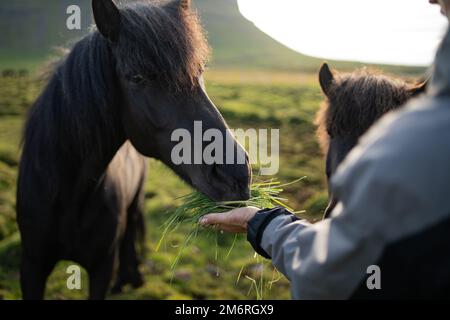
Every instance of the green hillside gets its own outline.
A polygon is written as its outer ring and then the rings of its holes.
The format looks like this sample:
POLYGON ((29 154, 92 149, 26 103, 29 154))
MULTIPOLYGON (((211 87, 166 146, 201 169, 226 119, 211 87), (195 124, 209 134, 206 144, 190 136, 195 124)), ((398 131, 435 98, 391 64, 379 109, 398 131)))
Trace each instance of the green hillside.
POLYGON ((300 54, 288 48, 277 42, 256 28, 253 23, 247 20, 240 14, 236 0, 197 0, 196 3, 204 25, 208 33, 208 37, 213 50, 213 65, 220 66, 236 66, 254 68, 264 68, 287 69, 297 68, 299 69, 308 68, 317 64, 317 60, 300 54))
MULTIPOLYGON (((92 21, 92 16, 90 6, 90 0, 40 0, 39 2, 30 0, 17 0, 13 2, 0 1, 0 27, 2 34, 0 41, 0 69, 11 68, 34 68, 53 52, 55 46, 67 45, 71 41, 80 37, 87 32, 92 21), (83 14, 82 19, 83 31, 68 31, 65 27, 66 7, 74 3, 79 3, 83 14)), ((212 66, 220 68, 279 70, 298 71, 308 72, 317 70, 322 60, 309 57, 298 53, 286 47, 259 30, 253 23, 247 20, 240 14, 236 0, 193 0, 200 14, 213 50, 212 66)), ((384 67, 389 71, 397 73, 420 73, 424 69, 420 68, 389 67, 384 67)), ((334 66, 343 69, 350 69, 359 65, 347 62, 332 62, 334 66)), ((134 0, 122 0, 122 2, 134 0)))
MULTIPOLYGON (((233 67, 256 69, 266 69, 309 72, 316 72, 324 60, 298 53, 278 42, 257 28, 254 24, 243 17, 239 11, 237 0, 195 0, 196 4, 204 25, 208 33, 208 38, 213 49, 213 66, 220 67, 233 67)), ((374 65, 374 67, 379 68, 391 73, 416 75, 424 72, 424 68, 416 67, 409 67, 374 65)), ((364 65, 353 62, 329 61, 335 68, 350 70, 364 65)))

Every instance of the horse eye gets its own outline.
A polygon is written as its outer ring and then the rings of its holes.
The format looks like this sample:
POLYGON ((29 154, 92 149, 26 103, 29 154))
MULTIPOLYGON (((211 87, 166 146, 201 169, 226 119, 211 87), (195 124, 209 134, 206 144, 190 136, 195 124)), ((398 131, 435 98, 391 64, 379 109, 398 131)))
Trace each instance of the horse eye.
POLYGON ((135 84, 140 85, 144 84, 146 81, 146 80, 143 76, 139 75, 136 75, 130 78, 131 82, 135 84))

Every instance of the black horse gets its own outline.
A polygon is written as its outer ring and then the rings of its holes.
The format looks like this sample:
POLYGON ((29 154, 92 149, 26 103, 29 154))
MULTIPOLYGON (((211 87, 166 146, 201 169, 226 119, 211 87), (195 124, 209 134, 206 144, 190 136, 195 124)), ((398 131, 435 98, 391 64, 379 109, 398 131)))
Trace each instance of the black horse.
MULTIPOLYGON (((416 84, 409 84, 403 80, 393 79, 378 73, 371 73, 365 70, 360 70, 350 74, 335 75, 325 63, 319 73, 319 81, 323 92, 327 99, 316 116, 317 134, 322 150, 326 156, 326 174, 328 181, 351 150, 357 143, 360 137, 380 118, 386 113, 403 105, 410 99, 425 91, 427 82, 416 84)), ((325 211, 324 217, 328 218, 339 200, 329 191, 329 204, 325 211)))
MULTIPOLYGON (((17 217, 22 239, 21 284, 24 299, 43 299, 46 280, 57 261, 63 259, 75 261, 85 268, 89 275, 89 298, 102 300, 108 291, 115 263, 120 263, 115 289, 119 290, 126 282, 138 287, 142 282, 138 267, 139 259, 136 245, 143 228, 142 207, 146 162, 142 155, 158 159, 170 167, 185 181, 214 200, 235 200, 248 198, 251 173, 247 158, 240 164, 187 164, 175 165, 171 160, 171 151, 177 142, 170 141, 172 132, 180 127, 193 133, 195 121, 202 121, 203 130, 218 129, 224 136, 230 136, 226 123, 206 94, 202 79, 203 68, 208 55, 208 46, 197 18, 190 8, 190 2, 186 0, 156 1, 129 4, 120 9, 110 0, 92 0, 96 29, 76 44, 55 69, 46 88, 31 108, 25 129, 17 192, 17 217)), ((235 154, 246 154, 241 146, 233 139, 235 154)))

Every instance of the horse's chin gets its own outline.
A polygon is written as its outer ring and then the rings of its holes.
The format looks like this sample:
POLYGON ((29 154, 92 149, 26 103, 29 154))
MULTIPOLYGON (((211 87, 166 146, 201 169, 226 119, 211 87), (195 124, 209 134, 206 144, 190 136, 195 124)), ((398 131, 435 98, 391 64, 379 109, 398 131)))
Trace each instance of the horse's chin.
POLYGON ((211 200, 217 202, 219 202, 224 201, 218 191, 217 193, 212 186, 204 185, 199 185, 195 183, 191 183, 192 187, 199 192, 200 192, 210 199, 211 200))
POLYGON ((219 202, 222 201, 219 193, 215 191, 213 187, 208 184, 200 183, 202 182, 194 181, 197 179, 192 179, 188 175, 183 173, 177 172, 178 176, 187 184, 197 191, 203 194, 213 201, 219 202))

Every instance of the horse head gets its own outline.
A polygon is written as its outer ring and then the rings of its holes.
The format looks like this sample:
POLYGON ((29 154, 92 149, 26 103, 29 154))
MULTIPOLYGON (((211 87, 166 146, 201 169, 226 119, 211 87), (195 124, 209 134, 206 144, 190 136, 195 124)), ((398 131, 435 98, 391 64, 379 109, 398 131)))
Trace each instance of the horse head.
POLYGON ((326 100, 317 114, 316 121, 318 128, 317 133, 322 150, 326 157, 326 174, 328 182, 329 196, 329 203, 324 216, 329 217, 338 200, 333 194, 330 188, 330 179, 348 154, 356 145, 360 137, 380 118, 386 113, 402 106, 410 99, 424 92, 428 81, 417 84, 410 84, 402 80, 393 79, 386 76, 365 70, 361 70, 350 74, 338 74, 331 71, 328 65, 324 64, 321 68, 319 74, 319 81, 326 100))
POLYGON ((160 160, 172 169, 186 182, 216 201, 248 199, 251 172, 246 152, 230 133, 226 123, 218 110, 208 96, 203 80, 203 73, 209 49, 196 15, 192 12, 189 0, 177 0, 157 2, 134 3, 120 9, 110 0, 93 0, 93 12, 98 31, 108 40, 116 66, 117 82, 121 92, 122 118, 126 136, 140 153, 160 160), (195 123, 201 123, 202 135, 209 130, 214 130, 222 135, 222 141, 231 141, 231 147, 223 149, 223 153, 215 163, 197 162, 194 158, 204 151, 207 146, 203 141, 191 141, 190 161, 178 163, 173 158, 173 151, 178 142, 173 136, 176 131, 182 130, 195 136, 195 123), (229 161, 230 152, 234 152, 233 161, 229 161))

